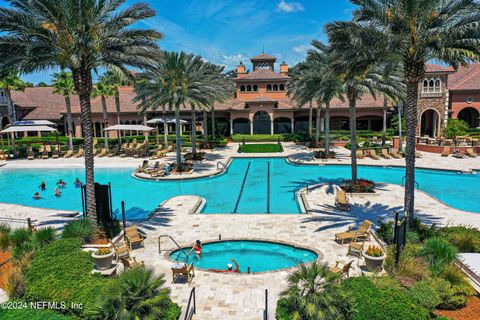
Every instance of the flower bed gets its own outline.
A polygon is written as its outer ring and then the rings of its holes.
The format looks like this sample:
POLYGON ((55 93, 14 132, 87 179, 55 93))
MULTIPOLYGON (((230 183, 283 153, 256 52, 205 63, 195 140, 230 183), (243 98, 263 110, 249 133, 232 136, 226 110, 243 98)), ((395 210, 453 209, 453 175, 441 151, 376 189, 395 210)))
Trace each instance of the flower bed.
POLYGON ((314 153, 314 157, 320 159, 335 159, 336 157, 336 153, 332 151, 329 151, 328 156, 326 154, 324 150, 319 150, 321 151, 315 151, 314 153))
POLYGON ((350 180, 344 180, 341 186, 341 188, 347 192, 352 193, 374 193, 375 184, 373 181, 361 178, 359 180, 358 178, 356 183, 352 183, 352 181, 350 180))
POLYGON ((201 161, 205 159, 205 152, 198 152, 194 153, 186 153, 184 156, 185 160, 192 161, 201 161))

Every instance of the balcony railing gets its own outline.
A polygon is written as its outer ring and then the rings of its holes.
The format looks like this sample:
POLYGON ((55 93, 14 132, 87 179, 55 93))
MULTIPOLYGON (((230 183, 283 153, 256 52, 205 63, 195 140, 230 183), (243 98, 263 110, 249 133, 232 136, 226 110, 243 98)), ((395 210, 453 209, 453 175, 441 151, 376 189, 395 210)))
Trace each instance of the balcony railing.
POLYGON ((6 97, 0 96, 0 105, 7 105, 7 101, 6 97))
POLYGON ((443 96, 443 93, 441 92, 421 92, 421 97, 424 98, 439 98, 443 96))

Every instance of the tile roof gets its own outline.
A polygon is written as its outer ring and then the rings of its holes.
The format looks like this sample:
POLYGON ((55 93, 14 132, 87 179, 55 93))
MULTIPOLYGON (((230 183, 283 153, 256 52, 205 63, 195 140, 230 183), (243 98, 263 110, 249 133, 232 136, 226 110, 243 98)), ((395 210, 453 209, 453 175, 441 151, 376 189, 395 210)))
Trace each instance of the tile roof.
POLYGON ((446 67, 434 64, 426 64, 425 67, 425 72, 430 73, 436 73, 451 72, 455 72, 455 71, 453 67, 446 67))
MULTIPOLYGON (((62 95, 54 94, 52 87, 29 87, 22 91, 12 91, 12 99, 15 104, 22 108, 30 108, 34 109, 23 118, 26 120, 40 120, 42 119, 59 120, 63 117, 62 112, 65 112, 65 100, 62 95)), ((76 103, 78 104, 78 99, 72 99, 72 105, 76 103)))
POLYGON ((247 80, 287 80, 290 78, 287 76, 282 74, 276 73, 271 70, 267 69, 258 69, 254 71, 243 75, 238 75, 240 76, 233 81, 240 82, 247 80))
POLYGON ((270 60, 276 61, 276 57, 266 54, 263 53, 261 54, 251 58, 250 60, 253 61, 272 61, 270 60))
POLYGON ((455 73, 451 74, 448 78, 448 90, 452 91, 469 90, 480 90, 480 63, 473 63, 466 66, 461 66, 455 73))

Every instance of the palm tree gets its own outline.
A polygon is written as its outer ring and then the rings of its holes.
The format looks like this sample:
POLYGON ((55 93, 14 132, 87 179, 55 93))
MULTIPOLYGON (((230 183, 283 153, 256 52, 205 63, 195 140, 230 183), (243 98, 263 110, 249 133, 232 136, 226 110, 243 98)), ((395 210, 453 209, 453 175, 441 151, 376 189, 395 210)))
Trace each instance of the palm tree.
MULTIPOLYGON (((106 98, 114 96, 116 91, 114 87, 105 82, 101 81, 95 85, 92 93, 92 97, 101 97, 102 111, 103 114, 104 128, 108 128, 108 112, 106 98)), ((104 131, 104 147, 107 151, 109 149, 108 140, 108 131, 104 131)))
MULTIPOLYGON (((26 83, 21 80, 18 73, 9 71, 10 70, 5 70, 5 76, 0 79, 0 89, 3 89, 4 91, 7 104, 8 120, 12 126, 15 120, 15 114, 14 105, 11 96, 11 91, 14 90, 14 91, 18 90, 22 91, 26 88, 26 83)), ((16 155, 15 139, 12 139, 12 148, 14 156, 16 155)))
POLYGON ((132 28, 133 23, 155 16, 155 12, 148 5, 139 3, 122 10, 123 0, 100 1, 96 0, 65 0, 61 1, 41 0, 32 1, 26 0, 9 1, 11 7, 1 7, 0 14, 0 73, 6 70, 16 70, 21 73, 26 73, 58 67, 71 69, 75 90, 79 96, 84 139, 86 182, 86 213, 96 227, 97 221, 94 182, 93 131, 90 100, 93 86, 92 70, 105 66, 114 66, 125 73, 127 65, 142 69, 148 68, 160 52, 156 41, 162 37, 162 33, 144 28, 132 28))
POLYGON ((73 150, 73 125, 71 109, 71 104, 70 95, 74 93, 74 84, 72 74, 71 72, 63 71, 55 73, 51 76, 53 77, 52 82, 54 88, 53 92, 64 96, 67 116, 67 129, 69 140, 69 150, 73 150))
POLYGON ((330 273, 327 264, 322 264, 316 262, 308 266, 302 265, 288 276, 288 286, 281 294, 282 298, 287 299, 289 305, 292 306, 292 310, 287 310, 291 313, 292 319, 317 319, 321 320, 334 319, 344 319, 346 306, 345 295, 338 284, 339 274, 330 273))
POLYGON ((173 304, 169 298, 170 290, 164 286, 166 282, 163 274, 157 277, 153 269, 144 267, 136 267, 126 271, 119 276, 119 278, 109 284, 106 289, 104 294, 101 295, 94 307, 86 312, 89 319, 166 319, 167 313, 173 304))
POLYGON ((443 62, 456 68, 460 65, 464 65, 473 60, 479 61, 480 56, 480 4, 474 0, 449 0, 445 1, 403 0, 353 0, 359 7, 354 13, 354 18, 352 22, 342 23, 342 28, 351 29, 351 37, 355 40, 350 43, 352 50, 360 49, 368 43, 370 52, 377 62, 386 59, 396 59, 401 63, 404 74, 404 80, 406 87, 405 115, 406 119, 406 150, 405 211, 412 218, 414 214, 415 158, 415 140, 417 125, 418 84, 423 79, 425 71, 425 64, 432 59, 443 62))

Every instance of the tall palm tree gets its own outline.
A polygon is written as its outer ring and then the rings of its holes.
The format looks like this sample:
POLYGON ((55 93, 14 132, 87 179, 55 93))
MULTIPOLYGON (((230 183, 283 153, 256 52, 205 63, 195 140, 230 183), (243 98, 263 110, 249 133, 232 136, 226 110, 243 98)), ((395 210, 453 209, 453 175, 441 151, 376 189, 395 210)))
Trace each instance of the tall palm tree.
MULTIPOLYGON (((108 128, 108 117, 107 100, 106 102, 107 97, 111 97, 114 96, 116 91, 114 87, 105 82, 101 81, 96 84, 97 85, 93 88, 92 97, 100 97, 101 99, 103 119, 104 124, 104 128, 108 128)), ((103 131, 104 141, 104 147, 107 151, 109 149, 108 138, 108 131, 103 131)))
POLYGON ((405 211, 412 218, 414 214, 415 160, 415 139, 418 123, 417 119, 418 85, 424 76, 426 63, 432 59, 443 62, 456 68, 460 65, 464 65, 473 60, 480 61, 480 4, 474 0, 448 0, 442 1, 408 0, 351 0, 360 7, 354 12, 353 22, 342 23, 342 27, 351 29, 351 35, 354 40, 350 43, 353 50, 363 48, 366 43, 370 44, 370 51, 377 61, 384 59, 397 59, 402 64, 406 86, 405 114, 406 118, 406 150, 405 211))
MULTIPOLYGON (((4 77, 0 78, 0 89, 3 89, 4 91, 7 104, 8 119, 10 124, 14 125, 13 124, 15 120, 15 113, 14 106, 11 95, 11 90, 15 91, 17 90, 22 91, 26 88, 26 83, 21 80, 17 72, 13 72, 7 69, 6 68, 4 77)), ((12 139, 12 146, 13 154, 16 155, 15 139, 12 139)))
POLYGON ((93 130, 90 100, 93 85, 92 70, 102 66, 114 66, 125 73, 127 65, 141 69, 148 68, 160 52, 156 41, 162 37, 162 33, 149 29, 131 27, 134 23, 154 16, 155 12, 146 4, 139 3, 122 10, 123 0, 104 1, 100 0, 65 0, 61 1, 43 0, 8 0, 10 7, 2 7, 0 11, 0 73, 6 70, 16 70, 23 74, 58 67, 70 69, 73 75, 75 90, 79 96, 84 137, 86 182, 86 211, 93 224, 97 225, 96 207, 94 183, 93 130))
POLYGON ((69 150, 73 150, 73 125, 71 109, 71 104, 70 95, 75 92, 74 87, 73 77, 71 72, 63 71, 56 73, 52 74, 52 83, 54 88, 53 92, 64 96, 67 116, 67 129, 69 140, 69 150))
POLYGON ((316 262, 308 266, 302 265, 288 276, 288 287, 281 293, 281 297, 288 300, 290 306, 292 306, 292 310, 288 310, 291 314, 291 319, 317 319, 321 320, 334 319, 345 319, 346 303, 345 294, 338 285, 339 275, 329 272, 328 264, 321 264, 316 262))

